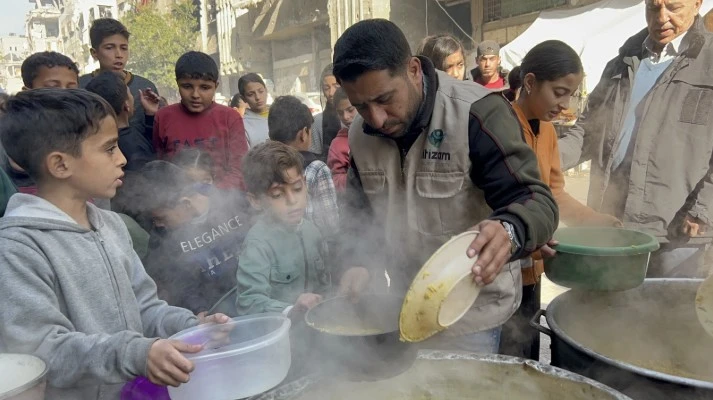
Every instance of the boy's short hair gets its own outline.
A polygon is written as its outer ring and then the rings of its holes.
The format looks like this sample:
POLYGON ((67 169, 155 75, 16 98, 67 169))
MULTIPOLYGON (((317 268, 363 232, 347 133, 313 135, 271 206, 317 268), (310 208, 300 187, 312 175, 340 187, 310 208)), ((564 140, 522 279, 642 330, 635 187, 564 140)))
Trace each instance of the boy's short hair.
POLYGON ((247 192, 257 196, 265 194, 274 183, 285 184, 285 172, 289 169, 296 168, 299 174, 303 175, 303 159, 297 150, 287 145, 276 141, 269 140, 252 148, 245 157, 242 164, 242 170, 247 192))
POLYGON ((217 83, 219 78, 219 71, 215 60, 207 54, 195 51, 189 51, 181 56, 177 61, 175 67, 175 74, 176 80, 183 79, 198 79, 211 81, 217 83))
POLYGON ((335 92, 333 99, 334 106, 336 107, 337 104, 343 100, 349 100, 349 99, 345 90, 341 87, 339 87, 335 92))
POLYGON ((93 49, 98 49, 101 45, 104 39, 117 34, 121 35, 128 40, 130 37, 130 33, 124 25, 120 21, 110 18, 100 18, 93 21, 89 32, 90 42, 93 49))
POLYGON ((128 97, 128 92, 127 87, 124 81, 117 73, 108 71, 107 72, 103 72, 94 77, 87 85, 85 89, 98 95, 107 101, 117 115, 121 114, 128 97))
POLYGON ((43 67, 50 68, 61 67, 65 67, 79 75, 79 70, 76 63, 68 57, 60 53, 51 51, 47 51, 43 52, 34 53, 24 60, 21 66, 21 74, 24 86, 31 90, 33 81, 38 77, 40 68, 43 67))
POLYGON ((156 160, 148 163, 143 166, 140 172, 141 187, 144 197, 142 200, 144 211, 151 212, 160 209, 170 209, 175 208, 181 198, 196 192, 196 188, 195 184, 188 176, 183 169, 172 163, 160 160, 156 160))
POLYGON ((279 96, 272 104, 268 118, 269 138, 283 143, 289 143, 295 140, 299 131, 305 128, 310 128, 314 121, 311 113, 308 107, 297 98, 293 96, 279 96))
POLYGON ((238 85, 239 94, 244 97, 246 88, 249 83, 259 83, 266 88, 266 85, 263 79, 256 73, 247 73, 239 78, 238 85))
POLYGON ((67 153, 75 157, 81 156, 81 144, 88 137, 97 133, 103 120, 107 117, 115 118, 114 112, 110 105, 98 95, 82 89, 67 89, 41 88, 21 92, 9 98, 3 106, 3 114, 0 118, 0 139, 8 156, 22 168, 36 181, 41 178, 45 158, 52 152, 57 151, 67 153))

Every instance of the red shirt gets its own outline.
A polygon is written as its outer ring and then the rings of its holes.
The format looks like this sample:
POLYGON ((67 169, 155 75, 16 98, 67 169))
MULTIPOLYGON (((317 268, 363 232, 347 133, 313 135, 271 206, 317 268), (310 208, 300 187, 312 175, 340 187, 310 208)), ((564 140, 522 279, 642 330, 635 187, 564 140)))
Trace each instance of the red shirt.
POLYGON ((340 192, 346 190, 347 180, 347 173, 350 163, 350 150, 348 138, 348 128, 342 128, 332 142, 329 149, 328 155, 327 164, 331 171, 335 187, 340 192))
POLYGON ((178 103, 160 109, 154 120, 153 140, 157 155, 161 159, 169 159, 183 148, 198 147, 210 154, 214 163, 214 176, 218 187, 232 189, 244 189, 243 177, 241 169, 241 164, 243 157, 248 151, 248 144, 244 128, 242 117, 231 108, 215 103, 204 111, 200 113, 191 113, 182 104, 178 103))
POLYGON ((483 86, 489 89, 500 89, 504 88, 505 84, 505 82, 504 78, 500 77, 498 80, 492 83, 488 83, 486 84, 479 80, 476 82, 483 86))

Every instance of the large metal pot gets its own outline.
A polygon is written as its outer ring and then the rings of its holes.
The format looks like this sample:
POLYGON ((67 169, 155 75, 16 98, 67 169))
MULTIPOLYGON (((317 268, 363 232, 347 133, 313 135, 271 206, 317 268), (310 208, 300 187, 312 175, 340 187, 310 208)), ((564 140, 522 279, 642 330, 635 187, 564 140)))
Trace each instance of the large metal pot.
POLYGON ((555 298, 547 308, 546 319, 549 329, 539 325, 539 314, 533 321, 533 326, 552 337, 552 364, 594 379, 614 388, 635 399, 646 400, 695 399, 713 399, 713 340, 698 323, 695 311, 695 293, 702 280, 688 279, 647 279, 641 287, 627 291, 606 293, 569 291, 555 298))
POLYGON ((376 382, 354 382, 339 380, 328 374, 308 376, 251 399, 256 400, 444 400, 468 399, 549 400, 626 400, 630 398, 602 384, 564 370, 533 361, 498 355, 480 355, 468 353, 430 351, 421 351, 414 365, 401 375, 376 382))
POLYGON ((44 361, 35 356, 22 354, 0 354, 0 400, 43 400, 45 397, 47 367, 44 361))

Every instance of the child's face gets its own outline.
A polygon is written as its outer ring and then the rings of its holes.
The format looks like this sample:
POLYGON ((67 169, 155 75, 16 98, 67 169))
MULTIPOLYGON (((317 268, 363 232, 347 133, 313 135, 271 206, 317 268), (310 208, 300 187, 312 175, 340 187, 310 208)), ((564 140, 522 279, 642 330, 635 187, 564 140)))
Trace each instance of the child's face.
POLYGON ((212 105, 217 88, 216 82, 200 79, 182 78, 177 80, 182 104, 192 113, 200 113, 204 111, 212 105))
POLYGON ((356 108, 352 106, 348 99, 342 99, 336 106, 336 110, 340 120, 342 124, 349 128, 353 120, 357 113, 356 108))
POLYGON ((123 71, 125 68, 129 58, 129 44, 127 38, 120 34, 115 34, 104 39, 100 44, 98 49, 91 49, 92 56, 99 62, 101 71, 123 71))
POLYGON ((86 138, 81 144, 81 152, 79 157, 68 155, 65 163, 68 174, 66 180, 79 194, 88 198, 112 198, 116 193, 118 187, 122 185, 122 179, 124 175, 122 169, 126 163, 126 159, 118 147, 118 131, 116 122, 112 115, 102 119, 98 132, 86 138))
POLYGON ((208 184, 213 184, 214 180, 211 172, 204 169, 193 167, 183 169, 188 177, 195 182, 199 183, 208 184))
POLYGON ((245 85, 245 93, 243 98, 253 112, 260 113, 264 112, 267 108, 267 99, 268 95, 266 87, 259 83, 252 82, 245 85))
POLYGON ((153 227, 168 230, 172 230, 180 227, 192 220, 195 213, 191 204, 183 198, 174 208, 163 208, 151 211, 153 227))
POLYGON ((26 89, 49 88, 69 89, 78 87, 78 76, 74 71, 67 67, 63 66, 57 66, 50 68, 46 66, 41 66, 37 71, 37 75, 32 82, 32 87, 26 89))
POLYGON ((256 198, 251 194, 248 197, 255 208, 263 210, 274 220, 280 223, 290 226, 296 226, 302 221, 307 205, 307 190, 305 181, 303 175, 298 173, 298 169, 294 167, 285 171, 284 176, 285 183, 274 183, 267 192, 256 198))

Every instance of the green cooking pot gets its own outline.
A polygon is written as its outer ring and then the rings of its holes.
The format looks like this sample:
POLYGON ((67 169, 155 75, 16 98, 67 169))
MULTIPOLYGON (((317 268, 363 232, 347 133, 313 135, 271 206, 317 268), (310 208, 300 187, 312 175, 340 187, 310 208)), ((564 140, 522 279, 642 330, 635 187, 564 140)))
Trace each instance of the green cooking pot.
POLYGON ((659 250, 659 242, 655 237, 646 233, 630 229, 603 227, 568 227, 559 229, 555 232, 554 239, 560 242, 553 248, 558 252, 556 256, 544 260, 546 276, 556 284, 573 289, 604 291, 620 291, 635 288, 642 284, 645 279, 651 252, 659 250))

